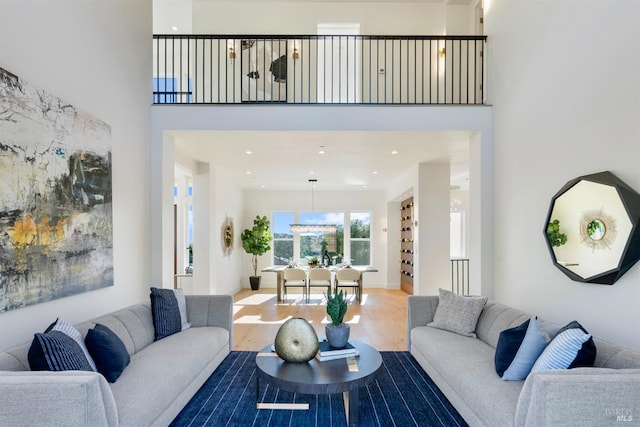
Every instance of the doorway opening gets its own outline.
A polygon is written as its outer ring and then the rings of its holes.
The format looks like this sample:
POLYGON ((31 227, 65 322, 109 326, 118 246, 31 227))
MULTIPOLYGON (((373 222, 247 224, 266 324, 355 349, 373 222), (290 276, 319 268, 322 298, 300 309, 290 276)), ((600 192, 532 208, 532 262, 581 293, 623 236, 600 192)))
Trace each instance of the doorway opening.
POLYGON ((317 97, 318 103, 357 103, 360 99, 359 85, 361 72, 360 60, 361 56, 362 43, 357 37, 360 33, 360 23, 325 23, 317 25, 317 34, 322 37, 318 38, 317 56, 317 72, 318 78, 317 97))

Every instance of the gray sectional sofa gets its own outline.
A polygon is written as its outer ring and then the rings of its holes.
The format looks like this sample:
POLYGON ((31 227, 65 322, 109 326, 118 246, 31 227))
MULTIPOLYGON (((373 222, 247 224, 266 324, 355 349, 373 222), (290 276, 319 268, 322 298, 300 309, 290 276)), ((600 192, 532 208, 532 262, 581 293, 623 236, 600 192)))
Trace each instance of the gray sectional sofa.
POLYGON ((154 342, 154 328, 150 304, 135 305, 75 326, 83 335, 98 322, 105 325, 118 335, 125 345, 132 359, 115 383, 108 383, 102 375, 96 372, 74 371, 60 372, 30 371, 27 356, 30 342, 0 353, 0 426, 17 426, 166 426, 171 422, 232 349, 233 343, 233 301, 231 296, 186 296, 188 320, 193 327, 154 342))
MULTIPOLYGON (((503 381, 496 373, 494 362, 495 348, 501 331, 518 325, 527 320, 531 315, 489 300, 484 307, 476 325, 475 338, 460 335, 444 330, 426 326, 434 317, 439 301, 438 296, 408 296, 408 346, 411 353, 468 423, 472 426, 526 426, 533 427, 556 426, 640 426, 640 352, 594 337, 597 353, 594 367, 532 373, 523 381, 503 381)), ((562 326, 542 320, 542 327, 552 334, 562 326)))

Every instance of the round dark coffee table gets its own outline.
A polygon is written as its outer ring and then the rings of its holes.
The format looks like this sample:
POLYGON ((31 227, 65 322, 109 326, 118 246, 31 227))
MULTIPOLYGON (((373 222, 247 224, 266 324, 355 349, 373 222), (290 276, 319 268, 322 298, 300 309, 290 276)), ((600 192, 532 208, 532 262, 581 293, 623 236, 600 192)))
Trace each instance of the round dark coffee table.
MULTIPOLYGON (((359 426, 359 389, 374 380, 381 367, 382 361, 380 353, 371 346, 355 340, 349 340, 359 350, 359 356, 320 362, 315 358, 307 363, 292 363, 283 361, 276 353, 271 351, 272 345, 265 346, 256 356, 258 397, 261 380, 282 390, 307 394, 328 394, 343 393, 348 426, 359 426)), ((258 403, 258 409, 293 409, 293 405, 283 404, 272 404, 258 403)), ((294 409, 305 409, 298 407, 294 409)))

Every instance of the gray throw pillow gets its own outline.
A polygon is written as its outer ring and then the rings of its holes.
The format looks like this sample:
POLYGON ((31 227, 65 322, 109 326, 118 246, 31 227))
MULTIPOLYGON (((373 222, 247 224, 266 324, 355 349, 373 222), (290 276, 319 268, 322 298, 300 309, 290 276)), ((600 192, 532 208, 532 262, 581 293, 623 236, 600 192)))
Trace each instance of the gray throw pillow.
POLYGON ((487 297, 460 296, 444 289, 439 289, 439 302, 434 315, 434 321, 426 325, 428 326, 453 332, 464 336, 475 337, 475 330, 478 319, 487 301, 487 297))

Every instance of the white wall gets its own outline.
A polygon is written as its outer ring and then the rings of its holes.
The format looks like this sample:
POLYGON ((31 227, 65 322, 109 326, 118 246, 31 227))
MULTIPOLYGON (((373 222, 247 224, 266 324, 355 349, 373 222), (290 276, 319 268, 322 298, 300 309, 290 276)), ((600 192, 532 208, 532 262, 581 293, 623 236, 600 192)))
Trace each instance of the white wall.
MULTIPOLYGON (((314 212, 334 212, 371 211, 371 265, 380 271, 376 273, 366 273, 364 280, 365 286, 372 287, 384 287, 386 283, 387 272, 386 263, 387 252, 385 242, 386 236, 382 229, 387 221, 387 204, 384 191, 320 191, 316 189, 314 193, 314 212)), ((238 230, 240 232, 246 228, 251 228, 256 215, 265 216, 271 220, 273 211, 310 211, 310 192, 290 191, 244 191, 244 220, 242 228, 238 230)), ((248 277, 253 274, 250 255, 243 251, 244 255, 243 268, 243 287, 249 287, 248 277)), ((277 276, 273 273, 263 273, 261 283, 267 287, 275 287, 277 276)), ((272 250, 258 258, 258 271, 272 263, 272 250)))
POLYGON ((497 300, 561 323, 578 320, 589 332, 640 349, 640 335, 637 329, 640 319, 640 265, 636 265, 612 286, 574 282, 553 266, 544 239, 543 230, 550 199, 566 182, 577 176, 608 170, 640 192, 640 173, 638 167, 640 156, 640 59, 637 46, 629 41, 640 40, 640 3, 635 0, 593 0, 582 2, 558 0, 552 2, 492 0, 485 3, 485 28, 491 48, 492 78, 493 82, 495 171, 494 242, 496 255, 494 296, 497 300))
POLYGON ((225 179, 225 170, 215 169, 215 193, 214 204, 215 218, 212 232, 214 236, 212 243, 215 259, 211 290, 215 294, 232 294, 236 292, 242 287, 243 281, 247 280, 242 267, 245 255, 240 238, 244 215, 244 195, 240 188, 234 186, 225 179), (232 219, 234 226, 234 248, 231 254, 227 256, 223 253, 221 240, 222 236, 222 226, 227 218, 232 219))
POLYGON ((192 0, 152 0, 153 4, 153 34, 188 34, 192 32, 192 0), (174 26, 177 30, 173 30, 174 26))
POLYGON ((453 4, 455 5, 448 5, 445 10, 446 18, 446 25, 445 30, 447 35, 474 35, 475 26, 473 21, 474 11, 469 5, 453 4))
POLYGON ((148 300, 150 255, 149 250, 149 119, 151 52, 151 1, 105 1, 69 0, 62 2, 28 0, 22 1, 0 0, 0 66, 24 79, 34 86, 50 92, 109 124, 112 130, 113 178, 114 286, 6 312, 0 314, 0 349, 32 339, 34 332, 42 331, 59 316, 71 322, 80 322, 134 303, 148 300))
POLYGON ((418 255, 414 265, 418 265, 417 272, 414 276, 414 292, 419 295, 437 295, 439 288, 450 289, 451 284, 450 253, 450 165, 442 163, 425 163, 419 163, 418 170, 419 182, 416 195, 414 197, 414 214, 418 224, 414 231, 417 237, 414 242, 414 248, 418 255))
POLYGON ((445 6, 439 3, 428 3, 365 2, 323 1, 314 2, 262 1, 197 1, 193 1, 193 32, 207 34, 316 34, 317 23, 361 23, 361 34, 383 35, 388 34, 428 34, 437 35, 444 34, 445 18, 444 14, 445 6))

